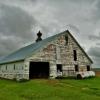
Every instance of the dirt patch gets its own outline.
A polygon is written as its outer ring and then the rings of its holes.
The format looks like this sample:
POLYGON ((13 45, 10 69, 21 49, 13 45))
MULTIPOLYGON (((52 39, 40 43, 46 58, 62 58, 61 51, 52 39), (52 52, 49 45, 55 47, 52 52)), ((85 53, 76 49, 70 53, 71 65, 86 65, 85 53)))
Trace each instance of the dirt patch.
POLYGON ((95 71, 96 76, 99 76, 100 78, 100 71, 95 71))

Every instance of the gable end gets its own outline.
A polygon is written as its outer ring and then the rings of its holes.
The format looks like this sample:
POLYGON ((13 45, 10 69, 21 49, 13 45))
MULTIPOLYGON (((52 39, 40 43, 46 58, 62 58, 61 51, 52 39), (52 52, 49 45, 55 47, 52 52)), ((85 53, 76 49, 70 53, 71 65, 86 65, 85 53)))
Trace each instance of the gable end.
POLYGON ((77 41, 67 29, 66 31, 76 43, 82 51, 90 61, 92 64, 93 62, 86 52, 84 50, 77 41))

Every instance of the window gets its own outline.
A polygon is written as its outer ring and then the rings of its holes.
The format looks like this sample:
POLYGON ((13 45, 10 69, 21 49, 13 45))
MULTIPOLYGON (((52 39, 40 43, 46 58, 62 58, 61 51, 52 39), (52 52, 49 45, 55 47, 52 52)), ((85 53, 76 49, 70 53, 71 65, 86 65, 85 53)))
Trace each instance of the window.
POLYGON ((6 71, 7 69, 7 64, 6 66, 6 71))
POLYGON ((74 57, 74 61, 77 61, 77 54, 76 50, 73 50, 74 57))
POLYGON ((14 71, 15 69, 15 63, 14 65, 14 71))
POLYGON ((87 71, 90 71, 90 67, 91 66, 87 65, 87 71))
POLYGON ((60 72, 58 71, 62 72, 62 64, 57 64, 57 72, 60 72))
POLYGON ((65 35, 65 39, 66 41, 65 45, 69 44, 68 43, 68 35, 65 35))
POLYGON ((75 71, 79 71, 79 69, 78 65, 75 65, 75 71))

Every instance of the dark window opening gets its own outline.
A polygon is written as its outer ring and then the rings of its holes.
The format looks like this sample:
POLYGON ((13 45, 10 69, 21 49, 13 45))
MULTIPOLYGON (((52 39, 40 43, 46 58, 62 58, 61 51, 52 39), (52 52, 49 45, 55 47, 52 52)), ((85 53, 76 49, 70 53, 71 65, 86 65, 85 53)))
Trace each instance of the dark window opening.
POLYGON ((91 66, 87 65, 87 71, 90 71, 90 67, 91 66))
POLYGON ((74 61, 77 61, 77 54, 76 50, 73 50, 74 57, 74 61))
POLYGON ((58 71, 62 72, 62 64, 57 64, 57 72, 60 72, 58 71))
POLYGON ((14 71, 15 69, 15 63, 14 65, 14 71))
POLYGON ((6 71, 7 69, 7 64, 6 66, 6 71))
POLYGON ((65 39, 66 41, 65 45, 69 44, 68 43, 68 35, 65 35, 65 39))
POLYGON ((79 69, 78 65, 75 65, 75 71, 79 71, 79 69))
POLYGON ((49 76, 49 62, 30 62, 29 76, 30 79, 37 78, 48 78, 49 76))

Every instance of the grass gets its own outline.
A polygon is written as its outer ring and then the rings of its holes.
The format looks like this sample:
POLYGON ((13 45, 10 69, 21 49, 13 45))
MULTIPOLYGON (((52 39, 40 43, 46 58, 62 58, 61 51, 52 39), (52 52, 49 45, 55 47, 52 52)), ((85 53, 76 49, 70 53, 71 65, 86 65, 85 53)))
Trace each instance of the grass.
POLYGON ((81 80, 70 79, 66 79, 56 80, 58 79, 53 80, 37 79, 32 80, 25 82, 18 82, 7 80, 0 80, 0 100, 100 100, 100 77, 95 77, 97 78, 93 78, 81 80))

